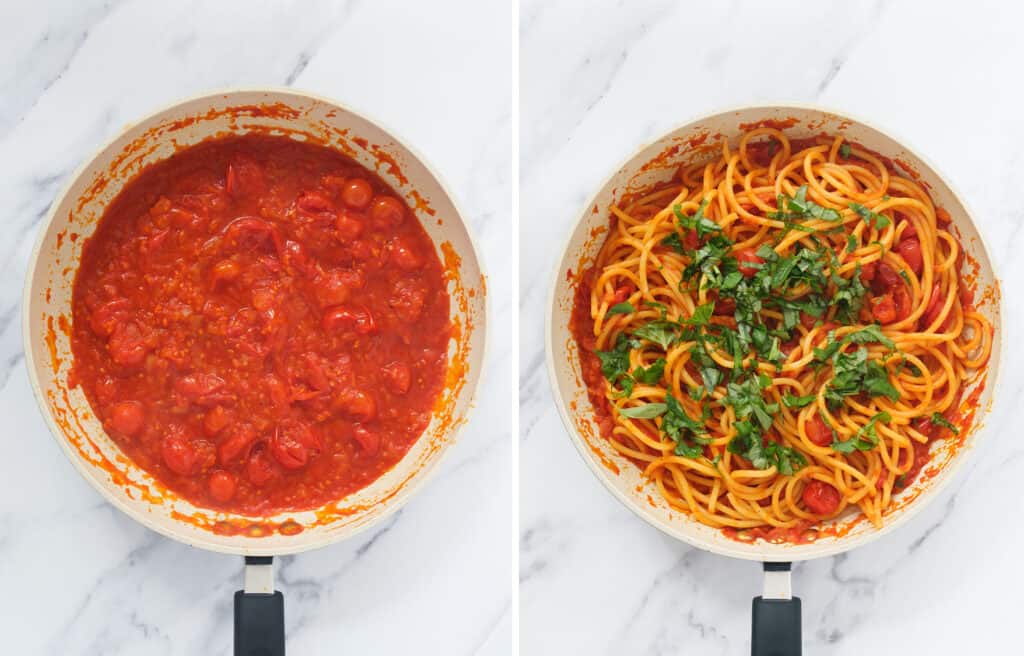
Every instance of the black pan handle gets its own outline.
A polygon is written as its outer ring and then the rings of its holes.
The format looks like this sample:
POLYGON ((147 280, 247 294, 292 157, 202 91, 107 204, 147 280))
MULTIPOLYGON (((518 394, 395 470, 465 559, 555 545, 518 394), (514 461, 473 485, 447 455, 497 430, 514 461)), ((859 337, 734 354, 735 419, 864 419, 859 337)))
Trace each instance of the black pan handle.
POLYGON ((245 589, 236 591, 234 598, 234 656, 285 656, 284 601, 282 593, 273 589, 273 558, 269 556, 263 557, 246 556, 245 589))
POLYGON ((765 581, 764 594, 753 599, 752 608, 752 629, 751 652, 752 656, 802 656, 802 645, 801 603, 799 598, 792 597, 790 581, 791 562, 770 563, 764 562, 765 581))

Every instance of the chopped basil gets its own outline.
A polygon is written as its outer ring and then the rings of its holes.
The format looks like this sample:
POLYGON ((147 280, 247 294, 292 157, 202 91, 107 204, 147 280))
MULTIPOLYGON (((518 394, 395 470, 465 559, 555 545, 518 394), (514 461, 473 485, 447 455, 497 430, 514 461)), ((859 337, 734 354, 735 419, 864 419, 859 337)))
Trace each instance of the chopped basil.
POLYGON ((643 325, 633 333, 634 337, 645 339, 658 345, 666 351, 678 340, 680 328, 679 324, 671 321, 663 320, 656 320, 643 325))
POLYGON ((846 159, 850 157, 852 152, 851 146, 847 143, 842 143, 839 149, 839 153, 842 158, 846 159))
POLYGON ((877 446, 879 440, 875 426, 877 422, 887 423, 891 421, 891 416, 885 412, 879 412, 870 418, 857 432, 851 439, 843 441, 834 440, 831 446, 832 449, 840 453, 848 454, 856 450, 867 451, 877 446))
POLYGON ((784 395, 782 400, 784 405, 789 408, 802 408, 814 402, 816 395, 796 396, 788 393, 784 395))
POLYGON ((623 416, 631 418, 646 419, 652 419, 664 414, 666 410, 666 403, 650 403, 643 405, 620 409, 619 413, 623 416))
POLYGON ((932 414, 931 418, 931 422, 936 425, 949 429, 955 434, 959 434, 960 430, 940 413, 937 412, 932 414))
POLYGON ((620 314, 630 314, 635 313, 636 310, 632 304, 628 302, 624 302, 615 305, 610 308, 606 314, 606 316, 610 316, 620 314))
POLYGON ((659 358, 647 368, 639 367, 632 372, 632 377, 638 382, 649 384, 653 384, 660 380, 663 374, 667 361, 663 358, 659 358))
POLYGON ((853 202, 849 204, 849 208, 853 210, 857 214, 870 226, 874 223, 875 229, 881 229, 890 225, 892 221, 887 217, 877 213, 858 203, 853 202))
POLYGON ((807 464, 806 460, 802 454, 791 448, 770 440, 765 440, 761 434, 750 421, 741 420, 734 424, 737 434, 729 443, 728 450, 747 459, 757 469, 768 469, 774 466, 780 474, 789 476, 807 464))
POLYGON ((686 216, 681 210, 679 205, 673 206, 673 211, 678 221, 679 226, 687 230, 694 230, 699 238, 703 238, 706 235, 712 232, 721 232, 721 227, 715 222, 704 215, 704 212, 709 203, 709 200, 703 200, 694 216, 686 216))

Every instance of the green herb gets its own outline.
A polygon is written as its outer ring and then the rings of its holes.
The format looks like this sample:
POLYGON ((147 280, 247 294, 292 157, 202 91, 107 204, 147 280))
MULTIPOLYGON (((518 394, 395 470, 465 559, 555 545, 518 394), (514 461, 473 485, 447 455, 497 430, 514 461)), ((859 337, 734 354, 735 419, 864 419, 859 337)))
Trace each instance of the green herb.
POLYGON ((622 303, 619 303, 611 307, 606 314, 606 316, 610 316, 620 314, 631 314, 636 311, 633 305, 627 301, 622 303))
POLYGON ((704 436, 706 429, 703 423, 709 415, 709 409, 705 406, 705 412, 699 420, 695 420, 690 417, 680 403, 674 398, 672 394, 668 393, 665 398, 666 411, 662 418, 661 429, 664 433, 677 442, 674 453, 682 457, 697 458, 703 454, 703 446, 711 442, 704 436))
POLYGON ((699 238, 703 238, 706 235, 712 232, 721 232, 721 227, 703 214, 710 201, 705 199, 700 205, 696 213, 692 216, 686 216, 681 210, 679 205, 673 206, 673 212, 677 219, 679 226, 687 230, 694 230, 699 238))
POLYGON ((697 307, 690 318, 682 320, 683 324, 694 326, 703 326, 708 324, 713 314, 715 306, 714 301, 697 307))
POLYGON ((729 443, 728 450, 747 459, 755 468, 764 470, 773 467, 781 474, 789 476, 807 464, 806 460, 798 451, 770 440, 766 441, 751 421, 738 421, 734 424, 737 434, 729 443))
POLYGON ((643 419, 652 419, 662 415, 666 412, 666 403, 650 403, 643 405, 620 409, 619 414, 625 417, 643 419))
POLYGON ((644 300, 643 304, 648 307, 654 308, 659 310, 661 315, 661 319, 664 320, 667 315, 667 305, 657 302, 644 300))
POLYGON ((858 203, 853 202, 849 204, 849 208, 853 210, 857 214, 862 217, 865 222, 870 226, 874 223, 875 229, 881 229, 891 224, 890 218, 877 213, 858 203))
POLYGON ((651 366, 646 368, 640 367, 634 370, 631 374, 635 381, 647 384, 653 384, 660 380, 662 376, 667 363, 665 358, 658 358, 651 366))
POLYGON ((680 236, 677 232, 672 232, 659 243, 670 248, 679 254, 685 254, 685 248, 680 236))
POLYGON ((634 337, 645 339, 658 345, 666 351, 678 340, 680 327, 677 323, 664 320, 656 320, 643 325, 633 333, 634 337))
POLYGON ((733 408, 737 418, 742 419, 753 417, 763 430, 770 428, 773 420, 772 415, 778 412, 779 408, 778 404, 767 403, 762 395, 762 389, 771 382, 762 376, 750 376, 743 383, 733 382, 728 384, 726 388, 726 395, 723 399, 723 403, 733 408))
POLYGON ((836 308, 835 316, 838 321, 848 325, 856 322, 860 310, 864 301, 864 296, 867 290, 861 281, 860 277, 861 269, 859 263, 851 279, 844 279, 835 272, 838 267, 838 263, 834 261, 832 269, 831 280, 837 289, 832 296, 831 305, 836 308))
POLYGON ((808 185, 802 185, 793 197, 788 199, 786 205, 790 212, 798 216, 807 217, 833 222, 842 221, 842 214, 836 209, 824 207, 806 198, 808 189, 808 185))
POLYGON ((816 399, 816 395, 807 395, 798 397, 788 393, 784 395, 782 400, 784 405, 789 408, 802 408, 812 403, 816 399))
MULTIPOLYGON (((870 396, 884 396, 894 401, 899 400, 899 394, 889 380, 888 370, 876 360, 867 360, 867 351, 862 347, 849 354, 837 349, 832 356, 833 378, 825 390, 825 398, 830 407, 839 407, 843 402, 844 397, 866 392, 870 396)), ((822 352, 816 350, 816 355, 822 352)))
POLYGON ((858 244, 858 240, 856 236, 852 234, 847 237, 846 253, 853 253, 856 249, 858 244))
POLYGON ((936 425, 949 429, 955 434, 959 435, 959 429, 949 421, 940 413, 937 412, 932 414, 931 418, 931 422, 936 425))
POLYGON ((842 441, 834 440, 831 446, 832 449, 840 453, 848 454, 856 450, 867 451, 877 446, 879 439, 876 430, 876 423, 879 422, 887 423, 891 421, 891 416, 885 412, 879 412, 870 418, 866 424, 859 429, 852 439, 842 441))
POLYGON ((843 143, 839 149, 839 153, 841 157, 845 159, 850 157, 852 152, 851 146, 847 143, 843 143))

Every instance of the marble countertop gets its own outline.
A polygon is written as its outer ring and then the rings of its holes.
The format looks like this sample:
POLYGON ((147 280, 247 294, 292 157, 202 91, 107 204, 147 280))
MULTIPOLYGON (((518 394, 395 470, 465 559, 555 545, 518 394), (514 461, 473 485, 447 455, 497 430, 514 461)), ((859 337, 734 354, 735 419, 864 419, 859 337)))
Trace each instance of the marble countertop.
POLYGON ((523 654, 749 654, 750 604, 762 585, 759 565, 704 553, 668 538, 632 515, 598 483, 573 449, 552 402, 542 351, 543 310, 557 253, 582 205, 607 176, 633 149, 696 115, 734 104, 780 101, 816 102, 858 114, 897 134, 939 166, 971 204, 1002 279, 1007 345, 996 409, 966 467, 941 497, 898 531, 849 554, 795 565, 794 590, 803 600, 805 652, 814 655, 1000 653, 1017 642, 1022 524, 1024 455, 1010 410, 1024 383, 1024 347, 1017 332, 1024 321, 1024 260, 1016 250, 1023 245, 1024 120, 1020 118, 1019 62, 1024 61, 1024 40, 1018 35, 1024 9, 1013 3, 852 3, 762 2, 680 3, 669 0, 630 3, 524 0, 521 4, 521 351, 520 622, 523 654))
POLYGON ((474 418, 433 479, 400 513, 376 530, 316 552, 279 559, 277 580, 285 595, 289 654, 511 654, 514 636, 513 599, 515 544, 512 527, 514 426, 515 253, 508 248, 514 223, 514 124, 512 75, 515 10, 510 3, 448 2, 437 3, 277 2, 260 9, 247 2, 54 1, 0 4, 0 215, 5 236, 0 245, 0 409, 5 421, 3 474, 0 478, 0 577, 6 590, 0 605, 4 653, 69 655, 230 654, 233 592, 241 587, 242 559, 191 549, 146 530, 107 504, 79 477, 49 435, 30 392, 22 355, 19 308, 24 273, 40 220, 71 171, 123 125, 170 102, 203 91, 241 85, 290 85, 331 97, 377 118, 420 150, 445 177, 467 213, 488 266, 492 306, 489 362, 474 418))

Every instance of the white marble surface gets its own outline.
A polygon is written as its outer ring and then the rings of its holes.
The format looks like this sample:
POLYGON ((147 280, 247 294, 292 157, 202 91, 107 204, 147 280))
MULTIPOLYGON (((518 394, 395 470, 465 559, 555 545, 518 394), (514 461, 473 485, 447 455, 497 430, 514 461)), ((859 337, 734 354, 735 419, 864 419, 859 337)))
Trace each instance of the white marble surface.
POLYGON ((805 653, 817 655, 1010 653, 1019 645, 1021 568, 1024 453, 1013 418, 1024 381, 1024 351, 1018 330, 1024 320, 1023 235, 1024 121, 1020 117, 1023 8, 1017 3, 813 2, 587 2, 524 0, 521 5, 521 477, 521 645, 523 654, 749 654, 750 600, 761 588, 759 565, 706 554, 669 539, 633 516, 604 490, 575 453, 553 407, 543 360, 543 309, 557 252, 585 200, 614 168, 640 144, 693 116, 727 105, 782 100, 815 101, 867 117, 902 136, 948 175, 971 203, 1003 280, 1007 348, 996 411, 967 467, 943 496, 902 529, 862 549, 838 557, 797 565, 793 583, 804 604, 805 653))
POLYGON ((435 477, 399 515, 379 529, 317 552, 281 559, 277 585, 285 592, 289 654, 512 654, 515 534, 513 524, 514 316, 514 198, 513 139, 514 6, 507 2, 386 3, 382 2, 167 2, 0 2, 0 332, 0 416, 4 417, 2 474, 0 478, 0 631, 3 654, 163 654, 230 654, 232 593, 241 587, 241 559, 191 549, 148 532, 104 502, 74 471, 46 430, 30 393, 22 358, 19 306, 23 275, 39 221, 72 169, 125 123, 189 94, 235 85, 292 85, 336 98, 375 117, 414 144, 447 179, 468 215, 489 269, 493 305, 490 362, 474 419, 435 477))

